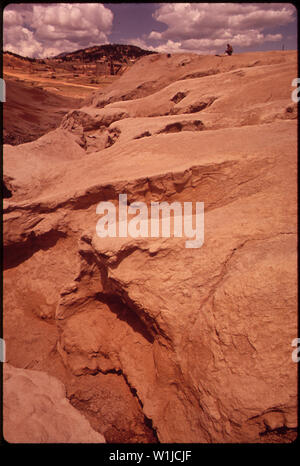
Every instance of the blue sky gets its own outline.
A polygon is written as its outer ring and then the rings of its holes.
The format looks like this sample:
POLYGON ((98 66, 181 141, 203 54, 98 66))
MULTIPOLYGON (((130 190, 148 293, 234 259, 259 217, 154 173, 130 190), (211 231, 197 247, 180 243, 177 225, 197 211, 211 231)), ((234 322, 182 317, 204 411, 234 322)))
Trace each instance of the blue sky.
POLYGON ((87 3, 15 4, 11 3, 4 9, 4 49, 27 56, 43 57, 105 43, 126 43, 161 52, 189 52, 205 54, 222 53, 228 42, 232 44, 235 52, 276 50, 297 48, 297 11, 291 3, 142 3, 87 3))
MULTIPOLYGON (((114 20, 112 32, 110 36, 110 41, 115 43, 127 41, 133 38, 133 30, 135 36, 144 40, 147 44, 153 47, 157 45, 155 41, 147 39, 152 30, 160 32, 167 30, 167 24, 157 21, 153 16, 156 10, 159 10, 160 3, 151 3, 137 4, 133 3, 117 4, 105 4, 114 14, 114 20)), ((269 34, 281 34, 282 38, 275 42, 263 41, 246 47, 235 44, 235 50, 241 52, 245 51, 266 50, 272 50, 281 49, 282 45, 287 49, 297 49, 297 16, 296 11, 292 16, 293 20, 282 26, 278 25, 274 19, 274 26, 265 27, 269 34)), ((276 5, 271 3, 265 14, 270 13, 276 5)), ((286 7, 289 4, 278 4, 286 7)), ((226 5, 224 9, 226 12, 226 5)))
POLYGON ((143 3, 139 4, 133 3, 113 4, 105 3, 103 4, 110 9, 114 14, 114 19, 112 31, 109 41, 118 43, 132 38, 133 30, 136 37, 141 37, 145 35, 149 35, 153 29, 157 29, 162 32, 165 28, 165 26, 154 19, 152 15, 159 6, 157 3, 143 3))

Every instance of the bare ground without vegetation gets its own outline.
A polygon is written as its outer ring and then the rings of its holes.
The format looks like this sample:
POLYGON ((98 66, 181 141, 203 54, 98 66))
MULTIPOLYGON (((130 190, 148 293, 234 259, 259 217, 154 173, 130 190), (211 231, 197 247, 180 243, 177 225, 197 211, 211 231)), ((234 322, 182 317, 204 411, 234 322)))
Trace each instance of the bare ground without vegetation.
MULTIPOLYGON (((4 434, 9 441, 52 442, 71 442, 78 438, 75 428, 80 426, 82 441, 99 442, 275 442, 290 442, 296 437, 297 417, 297 365, 291 360, 292 342, 297 333, 296 264, 297 234, 297 106, 291 99, 292 81, 297 75, 297 52, 240 53, 229 57, 202 56, 191 54, 159 54, 144 56, 120 76, 86 96, 85 100, 64 115, 58 128, 29 143, 4 146, 4 178, 6 193, 4 201, 4 336, 7 346, 6 381, 4 385, 4 434), (185 249, 185 238, 98 238, 95 229, 98 218, 96 207, 100 201, 109 200, 117 204, 119 193, 126 193, 129 201, 203 201, 205 205, 205 241, 200 249, 185 249), (36 396, 24 398, 25 387, 31 387, 36 396), (65 405, 59 413, 55 409, 58 399, 65 405), (46 406, 53 416, 40 417, 46 406), (63 429, 54 428, 59 421, 63 429)), ((62 107, 60 102, 48 116, 50 120, 62 107)))

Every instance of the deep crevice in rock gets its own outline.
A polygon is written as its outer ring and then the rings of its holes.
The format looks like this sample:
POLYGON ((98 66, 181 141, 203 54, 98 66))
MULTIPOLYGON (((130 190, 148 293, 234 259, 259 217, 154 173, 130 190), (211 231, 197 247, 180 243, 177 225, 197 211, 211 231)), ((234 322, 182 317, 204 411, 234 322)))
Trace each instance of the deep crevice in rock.
POLYGON ((128 307, 117 295, 105 295, 99 292, 95 297, 95 299, 106 304, 110 309, 110 311, 116 315, 118 319, 127 323, 134 331, 138 333, 150 343, 153 344, 155 331, 153 328, 151 328, 152 332, 151 332, 146 324, 138 314, 133 309, 128 307))
POLYGON ((145 137, 150 137, 152 134, 148 131, 146 131, 144 132, 139 135, 133 138, 135 139, 139 139, 145 137))
POLYGON ((138 395, 137 390, 129 383, 128 378, 124 372, 120 369, 119 370, 115 369, 109 369, 111 370, 104 371, 100 370, 99 372, 100 372, 105 375, 108 374, 115 374, 118 376, 122 376, 132 395, 134 397, 137 399, 139 406, 140 406, 144 416, 144 420, 145 424, 148 429, 152 430, 153 436, 157 444, 158 442, 159 444, 159 438, 158 440, 157 432, 153 425, 152 419, 148 418, 143 411, 143 403, 138 395))
POLYGON ((192 104, 186 109, 184 113, 186 114, 191 113, 196 113, 201 111, 211 106, 212 104, 216 99, 217 98, 212 98, 207 101, 199 102, 192 104))
POLYGON ((296 432, 297 430, 297 428, 290 428, 286 426, 284 426, 274 429, 268 429, 263 432, 260 432, 259 436, 264 436, 269 434, 271 433, 275 433, 279 435, 284 435, 289 432, 296 432))
MULTIPOLYGON (((137 393, 137 391, 134 387, 133 388, 129 382, 127 377, 126 374, 121 371, 121 373, 123 377, 133 396, 137 398, 138 402, 141 407, 142 411, 143 411, 143 404, 137 393)), ((145 424, 148 428, 152 430, 153 434, 154 437, 157 443, 159 443, 159 438, 158 440, 157 432, 153 425, 152 419, 147 417, 144 412, 143 412, 144 416, 144 420, 145 424)))
POLYGON ((108 138, 107 142, 105 146, 105 148, 108 148, 112 146, 118 139, 121 133, 120 129, 116 128, 114 128, 108 130, 108 138))
POLYGON ((12 193, 12 192, 6 185, 4 181, 2 181, 2 198, 11 198, 13 194, 12 193))
POLYGON ((34 232, 31 232, 25 241, 21 243, 15 243, 4 246, 3 253, 3 268, 4 270, 18 266, 21 263, 25 261, 35 254, 39 249, 47 250, 53 247, 57 242, 61 238, 67 237, 65 233, 56 230, 52 230, 38 237, 35 236, 34 232))
POLYGON ((196 131, 203 130, 205 127, 202 121, 198 120, 190 121, 186 121, 182 120, 184 121, 171 123, 167 125, 161 130, 156 134, 167 133, 172 133, 184 131, 196 131))
POLYGON ((171 101, 175 103, 176 104, 178 103, 186 97, 188 93, 186 92, 179 92, 175 94, 171 99, 171 101))

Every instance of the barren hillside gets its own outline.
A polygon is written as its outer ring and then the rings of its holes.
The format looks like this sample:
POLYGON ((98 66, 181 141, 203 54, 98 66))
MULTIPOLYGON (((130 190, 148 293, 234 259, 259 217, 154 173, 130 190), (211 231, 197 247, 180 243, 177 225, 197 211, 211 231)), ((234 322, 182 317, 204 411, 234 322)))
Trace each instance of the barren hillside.
MULTIPOLYGON (((67 399, 108 442, 290 442, 296 437, 297 411, 297 365, 292 359, 292 341, 297 335, 297 238, 297 105, 291 100, 292 81, 297 75, 297 52, 260 52, 221 57, 186 54, 145 56, 108 87, 91 95, 80 109, 73 109, 65 115, 59 127, 33 142, 4 148, 4 178, 6 193, 4 201, 4 334, 7 347, 7 362, 26 373, 38 370, 64 383, 67 399), (184 237, 100 237, 96 235, 97 206, 100 201, 110 201, 117 205, 121 193, 127 194, 128 202, 204 202, 204 244, 198 249, 186 248, 184 237)), ((43 424, 45 441, 53 436, 43 424)), ((4 400, 8 410, 13 398, 8 396, 4 400)), ((24 406, 34 405, 34 399, 25 399, 24 406)), ((62 435, 58 430, 56 441, 61 441, 62 435)))
POLYGON ((6 102, 3 108, 3 139, 5 144, 15 145, 35 140, 44 134, 58 127, 64 115, 71 109, 81 104, 81 99, 71 98, 56 95, 43 89, 18 81, 6 80, 6 102))

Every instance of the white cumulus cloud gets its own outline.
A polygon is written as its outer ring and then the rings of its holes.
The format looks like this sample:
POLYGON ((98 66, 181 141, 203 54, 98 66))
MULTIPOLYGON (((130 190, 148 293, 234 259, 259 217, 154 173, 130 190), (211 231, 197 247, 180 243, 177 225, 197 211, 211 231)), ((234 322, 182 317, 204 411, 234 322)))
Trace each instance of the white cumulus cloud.
POLYGON ((156 48, 159 51, 176 51, 182 51, 189 50, 193 51, 206 50, 212 52, 225 45, 228 41, 234 46, 248 47, 266 42, 273 42, 280 41, 282 37, 281 33, 274 34, 268 33, 268 29, 287 25, 296 19, 296 9, 292 4, 284 3, 168 3, 160 5, 153 15, 156 20, 166 25, 164 32, 153 31, 149 34, 148 39, 159 42, 156 48))
POLYGON ((9 5, 5 8, 3 17, 4 25, 4 49, 26 56, 39 56, 43 57, 57 54, 63 51, 71 51, 97 44, 108 43, 108 36, 112 29, 113 17, 113 12, 102 4, 96 3, 75 3, 71 4, 63 3, 56 4, 27 4, 9 5))
MULTIPOLYGON (((181 52, 212 53, 223 52, 227 43, 231 43, 235 49, 245 51, 251 47, 259 47, 267 44, 280 48, 286 37, 286 27, 295 29, 292 23, 297 19, 296 7, 289 3, 163 3, 157 5, 153 17, 158 23, 149 34, 135 34, 134 23, 130 23, 131 32, 134 39, 125 41, 139 46, 143 48, 160 52, 181 52)), ((4 49, 27 56, 43 57, 109 42, 109 37, 113 30, 114 15, 108 4, 94 3, 52 3, 46 4, 33 3, 29 4, 9 4, 4 10, 4 49)), ((116 21, 121 23, 122 18, 115 9, 116 21)), ((128 30, 120 29, 125 33, 128 39, 128 30)))

